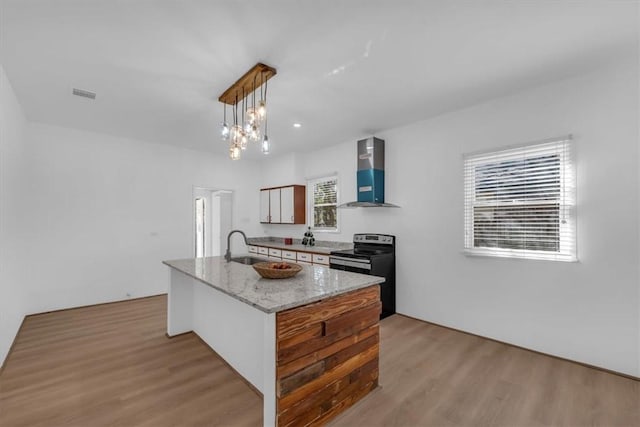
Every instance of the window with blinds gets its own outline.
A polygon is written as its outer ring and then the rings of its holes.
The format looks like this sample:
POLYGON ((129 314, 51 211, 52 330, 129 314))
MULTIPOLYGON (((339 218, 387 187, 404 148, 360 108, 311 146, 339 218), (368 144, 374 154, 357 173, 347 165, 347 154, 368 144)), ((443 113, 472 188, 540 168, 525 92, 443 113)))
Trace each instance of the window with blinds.
POLYGON ((309 210, 310 214, 309 222, 314 230, 323 231, 334 231, 338 229, 337 208, 337 201, 338 197, 337 190, 337 177, 333 176, 331 177, 321 178, 309 181, 307 187, 310 191, 309 198, 311 205, 309 210))
POLYGON ((576 247, 576 179, 572 139, 569 136, 496 151, 472 154, 464 156, 465 208, 465 252, 474 255, 480 255, 564 261, 573 261, 577 260, 576 247))

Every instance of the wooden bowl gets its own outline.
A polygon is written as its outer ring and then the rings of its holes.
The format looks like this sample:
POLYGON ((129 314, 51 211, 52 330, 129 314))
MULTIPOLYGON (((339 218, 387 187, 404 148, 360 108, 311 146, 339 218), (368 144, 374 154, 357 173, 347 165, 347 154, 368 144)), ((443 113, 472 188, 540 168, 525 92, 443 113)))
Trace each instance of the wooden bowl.
POLYGON ((280 279, 289 278, 294 276, 302 270, 302 266, 301 265, 285 262, 259 262, 251 266, 264 278, 271 279, 280 279), (282 265, 283 263, 291 267, 286 269, 281 269, 273 268, 274 265, 282 265))

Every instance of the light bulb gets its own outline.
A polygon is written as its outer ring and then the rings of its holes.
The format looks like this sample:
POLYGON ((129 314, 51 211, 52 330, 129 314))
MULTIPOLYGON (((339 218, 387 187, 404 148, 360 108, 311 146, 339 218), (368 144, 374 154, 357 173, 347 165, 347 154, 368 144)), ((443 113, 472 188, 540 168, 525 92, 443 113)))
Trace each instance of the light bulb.
POLYGON ((242 128, 241 126, 236 124, 231 127, 230 132, 230 137, 232 142, 235 143, 239 142, 242 132, 242 128))
POLYGON ((261 149, 263 154, 269 154, 270 150, 270 142, 268 137, 265 133, 263 140, 262 141, 261 149))
POLYGON ((221 129, 221 138, 224 142, 225 141, 229 140, 230 134, 230 129, 227 123, 226 122, 222 124, 221 129))
POLYGON ((249 139, 252 141, 258 141, 260 138, 260 134, 258 126, 254 123, 251 127, 250 131, 248 133, 249 139))
POLYGON ((257 110, 257 114, 259 118, 262 122, 266 116, 267 112, 266 107, 266 103, 264 100, 260 100, 258 106, 257 110))
POLYGON ((230 158, 233 160, 239 160, 241 155, 241 151, 239 147, 237 145, 233 144, 230 147, 230 158))
POLYGON ((246 132, 242 131, 242 133, 240 139, 240 144, 239 144, 241 149, 244 150, 247 148, 248 142, 248 137, 246 132))
POLYGON ((249 107, 246 111, 246 122, 252 125, 258 120, 259 120, 258 114, 258 110, 257 109, 253 107, 249 107))

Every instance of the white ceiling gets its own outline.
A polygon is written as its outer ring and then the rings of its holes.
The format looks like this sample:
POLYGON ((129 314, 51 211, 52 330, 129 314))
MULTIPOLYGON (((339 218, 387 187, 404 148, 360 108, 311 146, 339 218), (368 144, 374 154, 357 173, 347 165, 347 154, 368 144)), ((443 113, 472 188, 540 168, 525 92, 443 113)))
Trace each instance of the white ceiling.
MULTIPOLYGON (((309 0, 249 1, 87 0, 0 0, 1 48, 0 59, 29 120, 227 154, 227 145, 219 140, 219 126, 223 109, 216 97, 259 60, 278 69, 278 74, 269 83, 269 132, 276 153, 303 151, 350 140, 546 82, 566 77, 638 51, 638 2, 621 0, 581 1, 518 1, 386 0, 317 1, 309 0), (96 101, 71 96, 72 87, 98 92, 96 101), (295 121, 304 124, 300 130, 291 127, 295 121)), ((258 147, 250 147, 247 155, 258 158, 258 147)))

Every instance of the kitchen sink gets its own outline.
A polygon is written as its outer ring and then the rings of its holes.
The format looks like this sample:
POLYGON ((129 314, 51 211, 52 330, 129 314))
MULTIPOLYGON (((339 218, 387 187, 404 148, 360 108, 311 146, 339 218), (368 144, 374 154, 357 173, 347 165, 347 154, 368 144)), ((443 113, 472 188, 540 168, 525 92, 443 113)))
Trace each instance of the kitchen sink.
POLYGON ((231 261, 247 265, 252 265, 259 262, 265 262, 265 260, 260 258, 248 256, 243 256, 241 257, 235 257, 231 258, 231 261))

